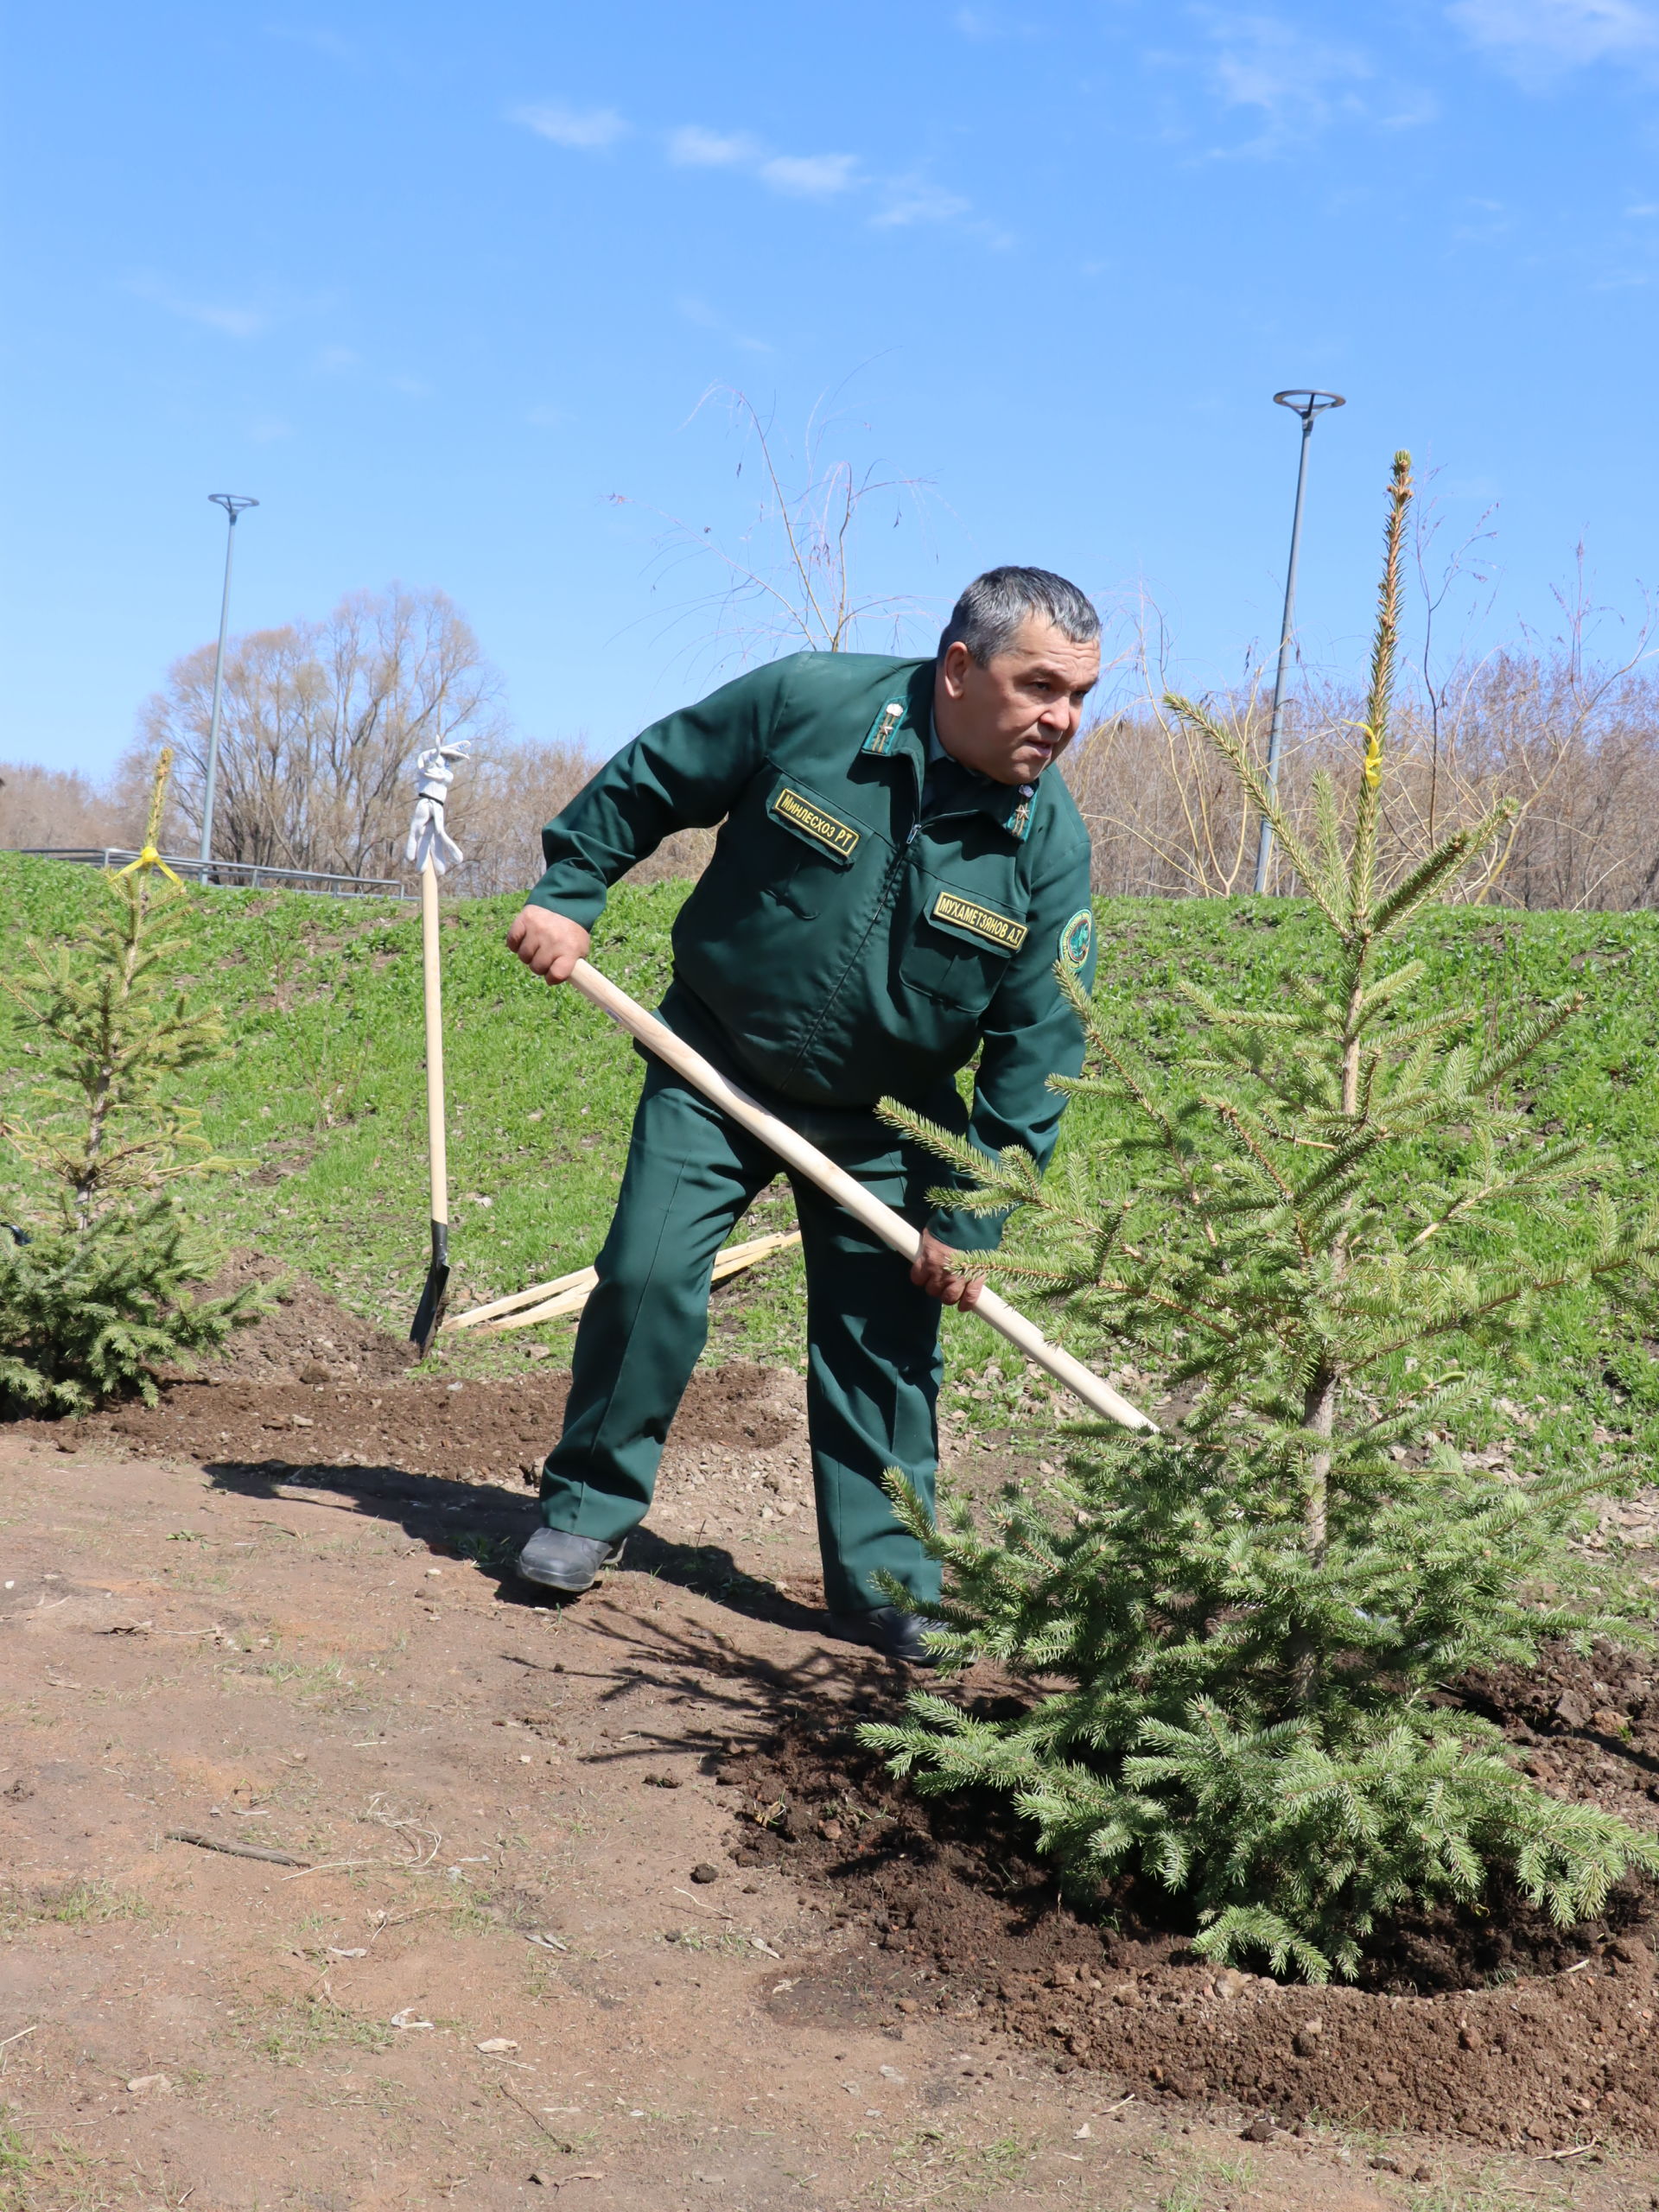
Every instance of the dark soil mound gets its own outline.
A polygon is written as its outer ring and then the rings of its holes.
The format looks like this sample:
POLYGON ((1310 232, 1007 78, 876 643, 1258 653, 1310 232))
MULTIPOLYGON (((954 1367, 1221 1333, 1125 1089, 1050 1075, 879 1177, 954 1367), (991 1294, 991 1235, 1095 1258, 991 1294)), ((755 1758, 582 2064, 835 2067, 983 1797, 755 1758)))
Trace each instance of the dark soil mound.
MULTIPOLYGON (((530 1371, 518 1377, 447 1382, 439 1376, 406 1373, 408 1346, 353 1321, 331 1303, 304 1293, 243 1335, 253 1343, 238 1351, 242 1372, 206 1374, 166 1382, 156 1408, 132 1402, 74 1421, 22 1421, 16 1432, 50 1437, 66 1449, 119 1446, 136 1454, 258 1467, 270 1473, 325 1466, 380 1468, 479 1483, 536 1483, 543 1456, 559 1433, 569 1378, 530 1371)), ((695 1375, 671 1433, 674 1445, 763 1452, 794 1433, 794 1416, 771 1370, 741 1362, 695 1375)))
POLYGON ((281 1287, 269 1309, 254 1323, 234 1332, 222 1356, 203 1363, 200 1378, 220 1382, 293 1382, 299 1381, 391 1379, 410 1366, 414 1348, 406 1338, 392 1335, 351 1313, 307 1276, 257 1253, 238 1252, 226 1262, 205 1294, 224 1297, 250 1283, 281 1287))
MULTIPOLYGON (((1625 1884, 1599 1924, 1562 1934, 1512 1897, 1494 1897, 1484 1915, 1446 1913, 1400 1923, 1372 1964, 1369 1986, 1311 1990, 1197 1962, 1179 1904, 1143 1885, 1122 1884, 1102 1899, 1098 1919, 1079 1919, 1059 1898, 1052 1867, 1033 1854, 1029 1830, 1000 1798, 918 1798, 860 1746, 852 1728, 800 1714, 764 1749, 728 1761, 724 1778, 744 1791, 739 1859, 778 1861, 834 1894, 849 1921, 869 1925, 874 1947, 779 1988, 769 2001, 781 2014, 880 2018, 896 2027, 918 2010, 965 2015, 1052 2052, 1059 2070, 1080 2064, 1116 2075, 1124 2093, 1188 2101, 1229 2099, 1287 2126, 1308 2116, 1457 2134, 1491 2145, 1557 2148, 1592 2140, 1659 2145, 1659 2058, 1654 1961, 1659 1904, 1648 1885, 1625 1884)), ((1567 1656, 1549 1674, 1471 1684, 1470 1695, 1526 1737, 1525 1707, 1549 1719, 1553 1772, 1584 1779, 1590 1794, 1637 1818, 1659 1751, 1659 1700, 1645 1675, 1611 1682, 1567 1656), (1567 1718, 1593 1680, 1600 1702, 1578 1732, 1567 1718), (1599 1787, 1610 1756, 1625 1770, 1599 1787)))

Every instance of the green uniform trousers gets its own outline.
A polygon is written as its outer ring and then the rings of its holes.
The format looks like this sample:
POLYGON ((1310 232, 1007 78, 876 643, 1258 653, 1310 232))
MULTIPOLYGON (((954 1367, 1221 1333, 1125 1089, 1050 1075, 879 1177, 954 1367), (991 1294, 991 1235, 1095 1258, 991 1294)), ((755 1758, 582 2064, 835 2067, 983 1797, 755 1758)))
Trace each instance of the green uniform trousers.
MULTIPOLYGON (((706 1340, 712 1262, 738 1219, 780 1169, 777 1156, 659 1063, 648 1068, 615 1216, 595 1265, 599 1280, 579 1322, 563 1433, 543 1466, 541 1509, 548 1527, 613 1541, 639 1524, 650 1507, 664 1439, 706 1340)), ((885 1570, 919 1599, 938 1596, 940 1570, 899 1522, 880 1480, 887 1467, 899 1466, 931 1509, 937 1460, 939 1303, 911 1283, 907 1264, 808 1181, 791 1176, 803 1240, 808 1295, 808 1406, 819 1535, 829 1608, 852 1614, 890 1602, 872 1578, 885 1570)), ((925 1192, 943 1177, 938 1166, 867 1112, 783 1107, 789 1122, 880 1198, 919 1225, 931 1213, 925 1192)))

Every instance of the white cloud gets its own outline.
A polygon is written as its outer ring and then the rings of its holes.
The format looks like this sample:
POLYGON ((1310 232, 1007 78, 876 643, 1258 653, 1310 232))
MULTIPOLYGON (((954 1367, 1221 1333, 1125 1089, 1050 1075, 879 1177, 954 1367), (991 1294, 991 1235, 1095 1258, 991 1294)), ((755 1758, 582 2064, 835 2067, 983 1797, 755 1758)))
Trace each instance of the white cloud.
POLYGON ((669 159, 678 165, 703 167, 746 166, 762 158, 765 149, 746 134, 722 134, 696 125, 684 125, 671 132, 668 140, 669 159))
POLYGON ((212 302, 166 299, 153 296, 170 311, 208 327, 237 338, 249 338, 259 335, 269 327, 269 317, 260 310, 212 302))
POLYGON ((886 186, 887 202, 872 219, 874 227, 900 227, 919 223, 941 223, 952 221, 970 212, 970 201, 942 188, 921 179, 893 179, 886 186))
POLYGON ((264 25, 265 35, 276 40, 305 46, 331 60, 345 63, 354 63, 358 58, 357 49, 344 37, 327 29, 276 22, 264 25))
POLYGON ((760 162, 757 173, 763 182, 774 190, 798 197, 831 198, 850 188, 857 181, 857 158, 849 154, 829 154, 811 156, 775 156, 760 162))
POLYGON ((1378 128, 1387 130, 1402 130, 1419 128, 1438 120, 1441 111, 1441 104, 1433 94, 1425 90, 1407 89, 1397 95, 1393 106, 1380 108, 1374 112, 1371 119, 1378 128))
POLYGON ((1021 19, 1009 17, 1003 10, 990 6, 962 6, 952 18, 953 26, 960 35, 976 44, 1009 38, 1026 40, 1039 35, 1036 26, 1021 19))
MULTIPOLYGON (((690 122, 664 132, 660 142, 669 162, 677 167, 740 171, 779 195, 827 202, 856 192, 879 194, 879 203, 869 219, 874 228, 955 222, 972 213, 969 200, 919 176, 874 177, 865 171, 858 156, 846 152, 796 155, 778 152, 747 131, 718 130, 690 122)), ((557 102, 520 105, 511 111, 511 119, 565 147, 585 151, 602 150, 632 131, 632 126, 612 108, 579 111, 557 102)))
POLYGON ((631 126, 615 110, 609 108, 579 110, 562 102, 524 104, 510 111, 512 119, 555 143, 572 150, 601 151, 628 133, 631 126))
POLYGON ((1262 131, 1249 150, 1268 151, 1324 128, 1340 114, 1363 111, 1358 88, 1373 79, 1373 65, 1362 50, 1310 36, 1284 19, 1262 15, 1211 18, 1211 29, 1219 48, 1211 69, 1212 82, 1224 105, 1250 111, 1261 120, 1262 131))
POLYGON ((159 278, 144 274, 127 281, 124 289, 181 319, 238 339, 251 339, 262 334, 270 327, 272 318, 267 310, 249 306, 198 300, 181 296, 159 278))
POLYGON ((1647 0, 1452 0, 1446 14, 1474 45, 1496 54, 1522 80, 1542 89, 1560 68, 1586 66, 1599 61, 1659 59, 1659 11, 1647 0))
POLYGON ((775 350, 769 343, 744 334, 732 326, 704 301, 692 296, 683 296, 676 302, 677 308, 683 318, 699 327, 711 331, 726 339, 742 350, 760 354, 769 354, 775 350))
POLYGON ((741 169, 776 193, 799 198, 830 200, 867 184, 857 156, 847 153, 797 156, 776 153, 746 132, 725 133, 688 124, 668 133, 665 143, 669 159, 677 165, 741 169))

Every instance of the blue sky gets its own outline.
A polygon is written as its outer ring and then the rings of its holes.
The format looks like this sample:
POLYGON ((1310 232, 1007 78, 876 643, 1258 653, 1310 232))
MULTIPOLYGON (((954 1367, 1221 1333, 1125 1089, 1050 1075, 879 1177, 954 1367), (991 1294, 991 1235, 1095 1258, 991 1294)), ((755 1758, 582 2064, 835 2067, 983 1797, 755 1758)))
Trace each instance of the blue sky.
POLYGON ((524 733, 612 746, 716 672, 687 606, 714 578, 661 560, 655 508, 734 533, 753 480, 710 387, 739 385, 791 436, 824 394, 838 392, 829 449, 931 484, 922 507, 870 531, 866 580, 922 602, 917 643, 976 569, 1007 558, 1058 567, 1116 607, 1155 602, 1185 683, 1230 683, 1276 626, 1297 432, 1270 392, 1311 382, 1349 395, 1316 433, 1300 629, 1309 658, 1336 671, 1362 658, 1389 455, 1405 443, 1435 477, 1448 542, 1496 507, 1491 636, 1549 622, 1582 535, 1597 598, 1632 616, 1655 560, 1654 282, 1659 274, 1659 0, 1407 0, 1327 6, 845 0, 837 8, 470 3, 113 4, 12 8, 6 60, 4 704, 0 755, 103 769, 171 658, 213 635, 223 537, 211 490, 257 494, 238 539, 236 627, 323 613, 342 591, 397 579, 446 588, 474 621, 524 733))

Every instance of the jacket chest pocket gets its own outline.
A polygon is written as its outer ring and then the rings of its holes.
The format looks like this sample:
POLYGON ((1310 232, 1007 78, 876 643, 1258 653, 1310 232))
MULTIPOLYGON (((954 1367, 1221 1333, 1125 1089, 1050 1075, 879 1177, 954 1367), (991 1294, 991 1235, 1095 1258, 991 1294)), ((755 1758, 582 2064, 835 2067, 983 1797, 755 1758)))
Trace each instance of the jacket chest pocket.
POLYGON ((764 808, 766 861, 760 886, 763 892, 805 919, 816 919, 832 894, 831 885, 841 874, 852 868, 869 833, 795 779, 783 779, 774 787, 764 808))
POLYGON ((930 884, 902 963, 905 983, 954 1007, 977 1013, 988 1006, 1028 934, 1027 925, 1010 912, 935 882, 930 884))

